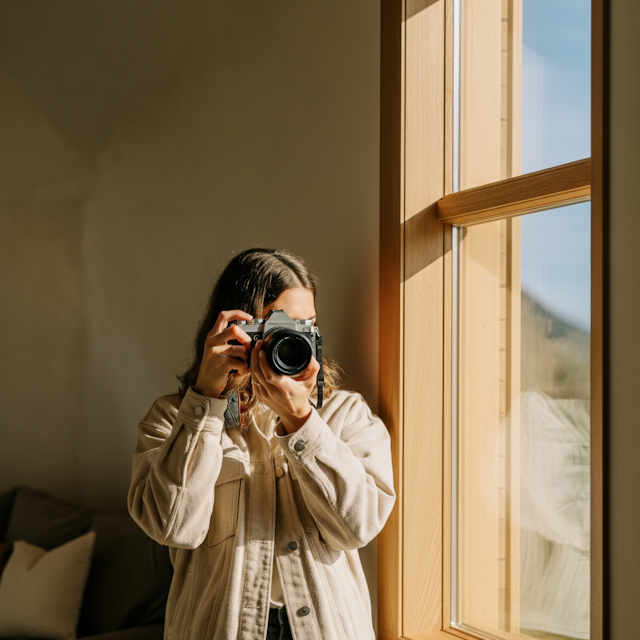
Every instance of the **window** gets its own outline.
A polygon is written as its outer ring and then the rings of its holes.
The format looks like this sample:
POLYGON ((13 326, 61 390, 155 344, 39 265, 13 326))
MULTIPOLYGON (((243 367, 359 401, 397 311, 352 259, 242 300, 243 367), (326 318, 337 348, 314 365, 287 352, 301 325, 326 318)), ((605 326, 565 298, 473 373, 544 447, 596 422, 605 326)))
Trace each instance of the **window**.
POLYGON ((395 0, 382 0, 380 409, 392 436, 399 503, 379 541, 379 635, 382 640, 436 638, 602 638, 602 372, 603 128, 602 3, 593 0, 593 66, 591 75, 577 64, 567 76, 567 45, 574 50, 590 46, 582 31, 565 28, 570 18, 590 26, 590 4, 560 0, 539 19, 547 0, 395 0), (555 569, 542 555, 567 542, 578 551, 583 591, 570 602, 580 623, 561 628, 538 602, 550 597, 553 580, 535 582, 542 566, 555 569), (549 522, 549 505, 570 505, 571 517, 549 522), (558 55, 557 69, 545 67, 538 54, 541 46, 558 55), (593 111, 571 107, 588 99, 592 83, 593 111), (563 84, 566 88, 563 108, 552 89, 563 84), (592 158, 585 156, 591 132, 592 158), (559 43, 558 32, 573 40, 559 43), (552 16, 564 27, 555 31, 552 16))

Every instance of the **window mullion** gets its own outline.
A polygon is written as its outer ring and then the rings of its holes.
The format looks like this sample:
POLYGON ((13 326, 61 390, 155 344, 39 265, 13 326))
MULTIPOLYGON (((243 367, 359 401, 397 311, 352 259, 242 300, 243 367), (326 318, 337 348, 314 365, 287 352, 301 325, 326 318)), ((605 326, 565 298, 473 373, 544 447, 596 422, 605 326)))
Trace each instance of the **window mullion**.
POLYGON ((589 200, 591 193, 591 159, 590 158, 516 177, 447 195, 440 199, 437 204, 439 220, 450 224, 467 225, 525 214, 589 200))

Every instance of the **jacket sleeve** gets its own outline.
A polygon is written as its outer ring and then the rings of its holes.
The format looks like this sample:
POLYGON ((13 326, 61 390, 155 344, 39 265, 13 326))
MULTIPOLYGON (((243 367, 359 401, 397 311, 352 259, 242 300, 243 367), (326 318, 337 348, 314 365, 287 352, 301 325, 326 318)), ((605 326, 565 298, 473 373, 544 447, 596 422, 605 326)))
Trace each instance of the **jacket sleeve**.
POLYGON ((139 424, 137 442, 133 459, 132 479, 128 497, 129 514, 151 538, 164 545, 192 549, 198 547, 206 537, 213 509, 214 493, 213 488, 220 472, 222 461, 221 435, 224 422, 223 416, 227 401, 203 397, 189 389, 181 403, 172 424, 160 405, 164 399, 157 401, 148 414, 139 424))
POLYGON ((328 419, 332 427, 327 424, 315 409, 305 424, 298 431, 283 437, 277 435, 297 479, 305 502, 322 536, 330 546, 338 550, 356 549, 365 546, 380 532, 389 516, 395 502, 389 433, 381 420, 373 415, 365 401, 357 394, 350 394, 347 406, 331 414, 328 419))

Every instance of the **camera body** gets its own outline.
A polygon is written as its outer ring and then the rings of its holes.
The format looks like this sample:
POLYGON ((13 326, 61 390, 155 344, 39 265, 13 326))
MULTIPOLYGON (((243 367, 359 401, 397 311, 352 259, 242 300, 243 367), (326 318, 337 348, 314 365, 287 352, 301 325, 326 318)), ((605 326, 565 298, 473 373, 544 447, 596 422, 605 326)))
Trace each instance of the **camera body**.
POLYGON ((322 336, 317 326, 310 320, 294 320, 283 310, 274 310, 269 312, 265 319, 256 319, 249 321, 233 321, 229 324, 238 324, 248 335, 254 344, 261 339, 269 366, 278 374, 294 376, 304 372, 314 356, 320 365, 317 381, 318 393, 317 408, 322 407, 322 391, 324 384, 324 376, 322 366, 322 336))

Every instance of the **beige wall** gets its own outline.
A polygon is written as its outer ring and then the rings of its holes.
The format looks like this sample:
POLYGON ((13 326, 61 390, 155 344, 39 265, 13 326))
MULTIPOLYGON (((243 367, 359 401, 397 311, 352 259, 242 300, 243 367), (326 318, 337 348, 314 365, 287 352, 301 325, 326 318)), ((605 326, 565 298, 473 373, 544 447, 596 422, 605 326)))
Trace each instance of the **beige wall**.
POLYGON ((82 422, 80 401, 82 340, 81 264, 80 244, 82 232, 81 202, 88 163, 61 137, 8 76, 0 71, 0 290, 3 298, 0 307, 0 344, 1 364, 0 405, 2 410, 0 460, 0 491, 19 484, 48 488, 56 494, 80 498, 77 488, 77 441, 82 422))
POLYGON ((640 58, 640 5, 632 0, 619 0, 611 3, 611 200, 610 276, 611 288, 611 376, 610 475, 611 635, 612 640, 624 640, 639 637, 638 603, 640 598, 640 466, 637 459, 640 448, 640 417, 638 406, 640 383, 640 265, 640 182, 638 178, 640 141, 640 76, 637 69, 640 58))
MULTIPOLYGON (((349 375, 347 386, 362 392, 375 408, 377 404, 378 187, 379 188, 379 2, 176 3, 173 13, 163 6, 149 25, 150 36, 128 13, 120 20, 110 12, 99 25, 89 12, 30 16, 14 3, 0 4, 0 260, 3 303, 0 315, 0 345, 2 345, 0 491, 22 483, 103 510, 124 512, 137 422, 157 396, 176 391, 175 375, 186 364, 195 328, 210 288, 225 263, 235 252, 253 246, 281 247, 302 255, 320 278, 319 324, 325 336, 325 352, 336 357, 349 375), (32 60, 29 51, 47 50, 32 60)), ((366 571, 375 591, 375 544, 363 551, 366 571)), ((118 11, 133 12, 130 3, 115 2, 118 11)), ((42 4, 43 13, 51 12, 55 4, 42 4)))

